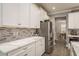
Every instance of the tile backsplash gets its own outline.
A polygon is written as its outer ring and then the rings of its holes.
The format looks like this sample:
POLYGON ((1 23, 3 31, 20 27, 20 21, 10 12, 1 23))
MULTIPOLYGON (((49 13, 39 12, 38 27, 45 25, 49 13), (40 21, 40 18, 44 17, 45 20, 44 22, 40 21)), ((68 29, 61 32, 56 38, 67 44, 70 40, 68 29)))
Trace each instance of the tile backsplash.
POLYGON ((21 39, 32 36, 35 31, 35 29, 30 29, 26 28, 28 29, 24 28, 0 28, 0 43, 2 43, 15 40, 21 39))
POLYGON ((71 34, 72 30, 74 31, 73 34, 75 32, 78 36, 79 34, 79 29, 69 29, 68 32, 68 34, 71 34))

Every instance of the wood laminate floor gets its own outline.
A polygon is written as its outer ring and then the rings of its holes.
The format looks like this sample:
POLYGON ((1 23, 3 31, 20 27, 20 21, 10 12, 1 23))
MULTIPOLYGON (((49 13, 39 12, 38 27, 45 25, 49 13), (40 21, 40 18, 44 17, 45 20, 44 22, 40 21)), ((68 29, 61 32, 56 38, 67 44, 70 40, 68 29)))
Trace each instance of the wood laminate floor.
POLYGON ((56 46, 54 48, 53 52, 50 54, 48 55, 53 56, 69 56, 70 55, 69 51, 66 47, 66 44, 64 39, 61 39, 56 41, 56 46))

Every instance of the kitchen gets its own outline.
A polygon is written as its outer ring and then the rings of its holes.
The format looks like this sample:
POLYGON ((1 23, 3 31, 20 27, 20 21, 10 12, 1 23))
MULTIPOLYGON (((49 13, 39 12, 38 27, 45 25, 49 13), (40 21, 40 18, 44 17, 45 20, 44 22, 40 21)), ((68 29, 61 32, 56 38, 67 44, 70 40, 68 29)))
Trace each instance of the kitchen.
POLYGON ((77 3, 0 3, 0 56, 76 56, 74 55, 79 56, 78 49, 79 51, 79 45, 78 47, 79 42, 78 41, 79 37, 78 33, 79 25, 78 27, 79 23, 78 21, 79 15, 78 17, 79 13, 79 4, 77 3), (75 22, 74 20, 75 18, 75 22))

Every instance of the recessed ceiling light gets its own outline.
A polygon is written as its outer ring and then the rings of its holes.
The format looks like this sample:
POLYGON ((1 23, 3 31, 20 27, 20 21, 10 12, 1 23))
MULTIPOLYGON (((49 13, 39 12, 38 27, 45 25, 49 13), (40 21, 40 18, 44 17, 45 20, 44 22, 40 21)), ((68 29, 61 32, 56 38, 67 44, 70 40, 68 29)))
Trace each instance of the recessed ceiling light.
POLYGON ((53 6, 52 9, 55 10, 57 8, 53 6))

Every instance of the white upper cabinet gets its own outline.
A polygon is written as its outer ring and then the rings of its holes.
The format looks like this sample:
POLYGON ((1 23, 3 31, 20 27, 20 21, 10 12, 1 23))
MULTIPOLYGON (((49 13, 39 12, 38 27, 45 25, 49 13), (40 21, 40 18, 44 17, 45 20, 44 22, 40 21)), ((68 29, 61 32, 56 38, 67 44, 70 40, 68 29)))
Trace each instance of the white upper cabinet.
POLYGON ((2 20, 2 25, 9 25, 16 26, 17 25, 18 13, 18 4, 14 3, 5 3, 1 6, 3 7, 3 11, 2 14, 3 12, 2 17, 3 17, 2 20))
POLYGON ((46 11, 43 9, 41 8, 40 10, 40 7, 35 4, 29 3, 3 3, 2 6, 1 5, 0 3, 0 21, 0 22, 2 25, 13 26, 18 27, 31 28, 40 28, 40 21, 43 20, 47 20, 48 18, 46 11), (2 7, 2 12, 1 11, 1 7, 2 7), (1 18, 2 17, 2 20, 1 18), (2 21, 2 22, 1 23, 1 21, 2 21), (2 16, 1 15, 2 14, 2 16))
POLYGON ((49 16, 48 16, 46 11, 42 8, 40 6, 40 8, 41 20, 42 21, 49 19, 49 16))
POLYGON ((40 28, 40 10, 38 6, 34 4, 31 4, 31 9, 30 20, 30 24, 31 28, 40 28))
POLYGON ((1 9, 2 11, 1 7, 1 3, 0 6, 0 26, 1 24, 1 9))
POLYGON ((46 11, 44 11, 44 20, 48 20, 49 18, 49 16, 48 16, 46 11))
POLYGON ((68 16, 68 28, 73 29, 79 29, 79 12, 75 12, 73 13, 69 13, 68 16))
POLYGON ((15 3, 9 3, 11 4, 8 3, 4 4, 3 4, 2 8, 3 6, 3 12, 2 16, 3 14, 2 24, 4 25, 8 25, 12 26, 12 25, 16 27, 23 27, 28 28, 30 24, 29 21, 30 23, 30 18, 29 20, 30 16, 30 4, 26 3, 27 4, 23 3, 17 3, 19 4, 15 3))
POLYGON ((44 15, 43 11, 44 13, 43 8, 40 7, 40 18, 41 16, 40 21, 44 21, 44 15))
POLYGON ((20 3, 19 6, 19 10, 18 14, 19 16, 18 21, 18 25, 29 28, 30 24, 30 4, 26 3, 20 3))

